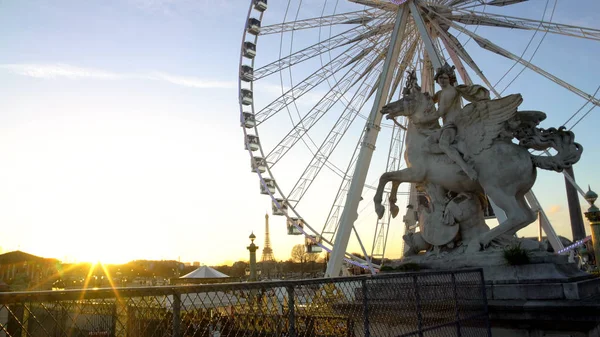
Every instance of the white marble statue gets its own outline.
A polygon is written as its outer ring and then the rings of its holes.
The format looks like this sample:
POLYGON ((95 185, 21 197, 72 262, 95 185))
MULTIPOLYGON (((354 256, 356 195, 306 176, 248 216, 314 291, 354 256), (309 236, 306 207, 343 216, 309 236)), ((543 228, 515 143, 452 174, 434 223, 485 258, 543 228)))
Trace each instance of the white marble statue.
MULTIPOLYGON (((480 210, 473 210, 472 203, 462 203, 470 207, 460 206, 448 196, 448 192, 466 196, 470 200, 486 200, 482 197, 486 194, 506 213, 507 219, 491 230, 479 226, 461 241, 468 245, 468 251, 477 251, 503 236, 514 234, 534 221, 536 216, 523 197, 533 187, 536 177, 536 168, 560 171, 579 161, 583 148, 574 141, 574 134, 561 128, 541 129, 536 126, 546 117, 543 112, 535 111, 517 112, 522 100, 521 95, 515 94, 491 101, 487 89, 477 85, 467 86, 457 86, 453 68, 446 64, 442 69, 438 69, 435 78, 442 89, 432 97, 429 93, 423 93, 417 82, 414 72, 409 74, 402 98, 383 107, 381 112, 391 119, 401 115, 409 119, 405 143, 406 147, 405 156, 407 168, 399 171, 383 173, 374 200, 377 214, 381 218, 386 210, 381 203, 385 184, 393 182, 390 203, 394 217, 399 211, 395 205, 397 188, 403 182, 418 184, 425 187, 430 206, 420 234, 427 244, 452 246, 462 229, 449 230, 442 226, 453 226, 457 224, 455 213, 464 213, 458 224, 466 228, 472 226, 462 222, 474 217, 479 224, 484 220, 480 210), (557 155, 551 156, 538 156, 530 154, 528 149, 544 150, 553 147, 557 155), (462 109, 461 97, 471 102, 462 109), (440 117, 445 122, 442 128, 439 123, 440 117), (434 101, 438 101, 439 107, 435 107, 434 101)), ((485 206, 478 202, 479 207, 485 206)))
POLYGON ((404 256, 414 255, 424 250, 429 250, 434 247, 438 247, 443 250, 451 250, 465 244, 478 239, 479 235, 486 233, 490 229, 485 222, 483 207, 487 200, 481 195, 478 196, 473 194, 461 193, 451 199, 445 207, 443 218, 439 218, 439 213, 433 212, 426 206, 420 205, 418 221, 420 232, 414 233, 409 233, 403 236, 404 241, 410 247, 404 256), (441 224, 439 227, 434 224, 441 224))

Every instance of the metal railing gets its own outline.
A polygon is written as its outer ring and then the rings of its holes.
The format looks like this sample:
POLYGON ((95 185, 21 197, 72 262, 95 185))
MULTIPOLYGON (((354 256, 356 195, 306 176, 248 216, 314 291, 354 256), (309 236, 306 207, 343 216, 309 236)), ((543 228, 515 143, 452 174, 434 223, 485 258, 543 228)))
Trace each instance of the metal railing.
POLYGON ((491 336, 482 270, 464 270, 451 272, 396 273, 342 278, 161 287, 72 290, 60 291, 0 293, 0 337, 95 336, 170 336, 174 337, 195 336, 288 336, 491 336))

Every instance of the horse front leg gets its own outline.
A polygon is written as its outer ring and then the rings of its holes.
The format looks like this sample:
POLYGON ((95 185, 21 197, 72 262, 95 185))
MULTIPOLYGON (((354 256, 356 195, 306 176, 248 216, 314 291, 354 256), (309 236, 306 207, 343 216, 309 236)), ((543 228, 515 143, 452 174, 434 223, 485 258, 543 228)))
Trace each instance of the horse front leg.
POLYGON ((375 210, 378 216, 378 220, 382 218, 385 212, 385 207, 382 205, 383 193, 385 186, 391 179, 391 175, 396 172, 386 172, 381 175, 377 189, 375 195, 373 199, 375 207, 375 210))
POLYGON ((397 205, 396 206, 398 189, 400 185, 400 181, 392 181, 392 188, 390 192, 389 198, 390 212, 392 216, 392 218, 394 218, 398 215, 399 211, 399 207, 397 205))
MULTIPOLYGON (((424 172, 420 172, 411 167, 399 171, 387 172, 381 175, 378 187, 374 198, 375 210, 380 220, 385 212, 385 208, 382 204, 383 194, 385 186, 389 181, 393 181, 392 194, 390 197, 390 201, 394 198, 396 198, 397 191, 400 184, 406 182, 410 183, 423 181, 425 176, 424 172)), ((393 206, 392 207, 392 211, 394 211, 393 206)))

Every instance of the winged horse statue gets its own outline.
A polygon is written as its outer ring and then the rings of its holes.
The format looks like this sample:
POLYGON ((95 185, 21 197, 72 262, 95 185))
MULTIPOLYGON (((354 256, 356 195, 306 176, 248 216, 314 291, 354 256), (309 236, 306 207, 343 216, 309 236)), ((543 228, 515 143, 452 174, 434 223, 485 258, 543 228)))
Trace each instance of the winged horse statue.
POLYGON ((409 80, 402 98, 383 107, 381 111, 390 120, 402 115, 408 118, 404 157, 408 168, 382 174, 374 199, 377 215, 381 218, 385 211, 382 200, 385 185, 392 180, 393 185, 390 201, 394 217, 398 210, 395 204, 398 185, 402 183, 416 183, 422 186, 427 186, 426 191, 430 196, 444 190, 459 193, 487 194, 506 214, 507 219, 494 228, 480 235, 469 243, 468 251, 477 251, 487 246, 491 241, 504 235, 511 235, 530 224, 537 218, 525 199, 525 195, 534 185, 536 178, 536 168, 559 171, 569 167, 578 161, 583 150, 582 146, 574 141, 574 134, 562 128, 541 129, 536 126, 547 117, 542 111, 516 111, 523 99, 520 94, 513 94, 499 99, 478 101, 465 106, 454 122, 457 131, 454 145, 477 174, 477 180, 470 179, 459 166, 443 153, 428 150, 427 137, 440 129, 439 116, 430 94, 421 92, 414 75, 409 73, 409 80), (553 156, 537 156, 530 153, 528 149, 543 150, 553 148, 557 154, 553 156))

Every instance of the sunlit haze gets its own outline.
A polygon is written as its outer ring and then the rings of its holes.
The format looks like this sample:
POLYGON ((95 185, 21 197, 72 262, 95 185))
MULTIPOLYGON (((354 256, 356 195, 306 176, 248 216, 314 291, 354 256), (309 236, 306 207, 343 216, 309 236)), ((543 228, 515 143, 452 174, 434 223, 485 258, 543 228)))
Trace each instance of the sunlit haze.
MULTIPOLYGON (((248 1, 234 0, 206 1, 143 0, 75 1, 26 0, 0 2, 0 200, 0 251, 18 250, 67 262, 78 261, 121 263, 136 259, 198 261, 208 266, 248 259, 249 234, 254 231, 259 248, 264 246, 265 214, 271 212, 270 198, 260 194, 258 177, 251 173, 240 126, 237 83, 241 40, 246 18, 248 1)), ((541 67, 593 94, 598 87, 600 46, 595 42, 548 35, 534 59, 541 67)), ((549 115, 544 125, 558 127, 586 101, 538 75, 527 70, 510 86, 509 93, 522 92, 524 99, 523 110, 543 110, 549 115)), ((600 190, 600 180, 595 169, 600 166, 600 152, 597 147, 599 112, 594 111, 573 129, 584 148, 583 158, 575 167, 576 180, 584 187, 600 190)), ((540 172, 534 189, 559 234, 571 238, 563 176, 556 172, 540 172)), ((600 28, 592 13, 600 13, 598 0, 581 0, 570 9, 565 2, 558 4, 556 21, 600 28), (576 8, 587 8, 586 14, 576 8)), ((304 242, 300 236, 287 236, 283 217, 270 217, 271 242, 276 260, 288 260, 293 245, 304 242)), ((513 63, 482 50, 472 53, 494 84, 513 63)), ((522 31, 505 35, 483 29, 482 35, 520 53, 528 40, 511 39, 522 31)), ((403 224, 401 215, 393 221, 388 246, 388 257, 399 257, 403 224)), ((265 14, 265 23, 275 23, 283 8, 274 0, 265 14)), ((302 216, 321 229, 323 210, 315 208, 302 216)), ((541 18, 543 10, 527 3, 514 11, 528 11, 541 18)), ((276 87, 273 94, 265 84, 263 97, 277 95, 280 89, 278 78, 268 84, 276 87)), ((314 193, 310 204, 330 206, 332 200, 320 200, 314 193)), ((537 236, 537 228, 534 224, 520 235, 537 236)), ((372 200, 365 200, 359 206, 372 213, 372 200)), ((369 173, 368 184, 375 184, 380 171, 369 173)), ((406 197, 399 197, 402 211, 406 197)), ((305 1, 307 7, 319 1, 305 1)), ((339 187, 322 185, 323 189, 339 187)), ((281 131, 289 131, 289 123, 281 131)))

